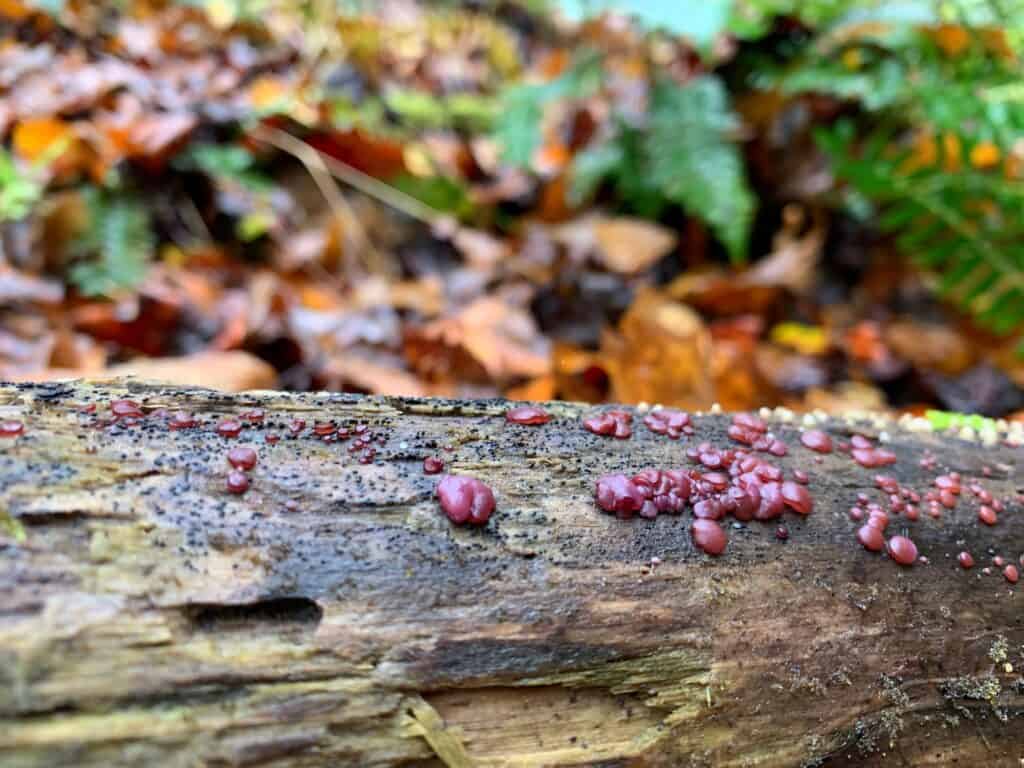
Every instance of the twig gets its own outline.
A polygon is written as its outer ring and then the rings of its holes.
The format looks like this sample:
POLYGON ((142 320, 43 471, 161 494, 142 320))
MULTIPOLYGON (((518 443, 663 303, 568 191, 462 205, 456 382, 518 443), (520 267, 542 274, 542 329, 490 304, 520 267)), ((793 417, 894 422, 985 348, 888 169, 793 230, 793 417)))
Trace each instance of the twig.
MULTIPOLYGON (((258 124, 250 133, 252 137, 271 145, 293 156, 301 162, 317 185, 337 220, 342 224, 344 237, 348 240, 352 236, 358 240, 364 254, 363 265, 370 273, 383 274, 391 271, 390 266, 385 258, 373 245, 347 200, 335 184, 322 154, 305 142, 280 129, 258 124)), ((346 247, 344 257, 348 262, 350 249, 346 247)))

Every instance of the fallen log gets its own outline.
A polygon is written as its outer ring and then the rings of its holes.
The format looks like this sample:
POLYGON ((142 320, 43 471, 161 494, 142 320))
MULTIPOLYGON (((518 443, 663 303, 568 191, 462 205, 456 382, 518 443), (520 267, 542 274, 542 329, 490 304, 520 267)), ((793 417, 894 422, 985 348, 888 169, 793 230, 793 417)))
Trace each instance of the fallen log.
POLYGON ((821 426, 837 441, 886 430, 896 463, 884 470, 862 468, 843 451, 820 455, 802 446, 796 423, 770 422, 789 455, 771 460, 788 473, 806 471, 815 509, 771 523, 727 523, 728 549, 715 559, 696 550, 688 531, 692 513, 622 521, 595 508, 594 484, 602 474, 689 465, 684 450, 702 441, 733 448, 726 414, 694 417, 695 436, 672 441, 636 422, 630 440, 598 436, 580 428, 587 405, 547 403, 554 420, 540 427, 507 424, 507 403, 257 392, 234 395, 134 383, 77 382, 0 386, 0 421, 20 421, 23 433, 0 439, 0 760, 2 766, 691 766, 1018 766, 1024 757, 1024 616, 1020 592, 990 560, 1024 555, 1021 449, 907 431, 894 424, 832 420, 821 426), (906 529, 926 561, 905 568, 858 545, 848 511, 860 492, 884 500, 872 479, 880 470, 922 494, 941 472, 960 472, 963 492, 939 517, 895 515, 886 534, 906 529), (481 478, 494 489, 498 507, 486 527, 453 526, 440 511, 422 460, 440 456, 449 471, 481 478), (241 443, 258 449, 244 494, 228 492, 226 450, 241 443), (975 483, 1005 505, 994 526, 979 524, 975 483), (143 414, 112 417, 112 401, 135 400, 143 414), (353 453, 360 424, 375 437, 353 453), (956 564, 963 549, 978 561, 970 571, 956 564))

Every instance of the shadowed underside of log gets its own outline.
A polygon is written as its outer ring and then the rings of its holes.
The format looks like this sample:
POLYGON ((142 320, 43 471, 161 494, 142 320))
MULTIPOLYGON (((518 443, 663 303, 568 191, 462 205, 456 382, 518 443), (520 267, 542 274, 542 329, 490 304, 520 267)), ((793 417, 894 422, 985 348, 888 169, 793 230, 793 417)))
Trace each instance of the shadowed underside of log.
MULTIPOLYGON (((598 437, 580 429, 581 405, 549 404, 556 419, 541 428, 506 425, 504 403, 386 399, 324 394, 249 393, 236 396, 147 385, 75 383, 0 387, 0 419, 23 420, 26 434, 0 445, 0 624, 0 765, 13 766, 548 766, 790 766, 809 765, 1020 766, 1024 752, 1024 602, 998 572, 981 573, 994 552, 1016 560, 1024 551, 1024 513, 1018 497, 1020 451, 890 430, 898 462, 886 471, 908 487, 925 490, 940 469, 976 478, 1009 504, 995 527, 979 526, 969 493, 939 520, 902 521, 928 562, 904 569, 857 546, 847 512, 859 491, 875 495, 869 471, 837 452, 816 463, 793 426, 771 424, 791 449, 778 465, 808 471, 817 508, 807 519, 787 515, 788 542, 776 540, 774 523, 731 527, 726 555, 713 560, 695 549, 687 532, 690 515, 624 522, 598 512, 591 499, 595 478, 610 472, 685 465, 685 443, 658 437, 638 423, 630 441, 598 437), (484 529, 455 528, 439 511, 421 461, 430 454, 444 457, 450 471, 478 476, 495 489, 498 511, 484 529), (360 465, 345 443, 324 443, 308 429, 293 440, 287 426, 292 419, 368 427, 384 438, 373 464, 360 465), (129 427, 95 428, 113 400, 125 396, 153 409, 190 410, 204 422, 197 428, 171 432, 157 413, 129 427), (249 492, 239 497, 225 492, 227 447, 242 442, 259 448, 249 492), (212 425, 258 407, 267 414, 234 441, 216 435, 212 425), (972 550, 979 565, 968 573, 955 566, 960 549, 972 550), (918 466, 925 452, 937 457, 935 470, 918 466)), ((728 446, 726 415, 695 418, 696 441, 728 446)), ((854 429, 838 422, 827 428, 839 437, 854 429)))

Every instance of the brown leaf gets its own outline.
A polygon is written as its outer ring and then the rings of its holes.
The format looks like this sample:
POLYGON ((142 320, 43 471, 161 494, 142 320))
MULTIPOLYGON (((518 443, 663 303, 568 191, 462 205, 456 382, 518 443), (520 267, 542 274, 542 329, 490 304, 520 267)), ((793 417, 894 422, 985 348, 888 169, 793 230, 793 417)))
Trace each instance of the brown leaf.
POLYGON ((817 264, 826 235, 826 228, 821 217, 817 215, 804 232, 807 216, 802 207, 792 204, 783 209, 783 226, 773 239, 773 250, 767 257, 759 261, 741 276, 740 281, 745 286, 777 286, 786 288, 798 295, 806 293, 812 285, 817 264))
POLYGON ((525 310, 496 297, 482 297, 472 302, 456 315, 438 320, 419 329, 414 329, 407 335, 407 353, 414 358, 417 369, 434 376, 441 372, 457 368, 459 351, 473 360, 493 382, 517 378, 543 376, 551 371, 550 343, 540 334, 531 315, 525 310))
POLYGON ((711 348, 710 336, 699 315, 684 304, 674 301, 653 288, 644 288, 637 295, 633 304, 622 317, 618 332, 606 331, 602 338, 601 356, 612 382, 612 399, 624 402, 647 402, 691 408, 707 408, 711 403, 714 395, 710 376, 711 348))
POLYGON ((355 351, 330 357, 322 366, 323 375, 336 381, 339 389, 348 390, 354 389, 378 395, 422 397, 434 393, 420 379, 402 368, 400 359, 396 360, 382 356, 373 356, 355 351))
POLYGON ((642 271, 653 265, 674 248, 677 243, 677 235, 656 224, 639 219, 624 217, 595 217, 592 222, 600 260, 607 269, 624 274, 634 274, 642 271))
POLYGON ((971 343, 967 339, 952 328, 934 323, 921 323, 909 319, 890 323, 883 331, 884 340, 896 355, 909 361, 920 370, 938 371, 948 375, 955 375, 964 371, 974 362, 975 356, 971 343))

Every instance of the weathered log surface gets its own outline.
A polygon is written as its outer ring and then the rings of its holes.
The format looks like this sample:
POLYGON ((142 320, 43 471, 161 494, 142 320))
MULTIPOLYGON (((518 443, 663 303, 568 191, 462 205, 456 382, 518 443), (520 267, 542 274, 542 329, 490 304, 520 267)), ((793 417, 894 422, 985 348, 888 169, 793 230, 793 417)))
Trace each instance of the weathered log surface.
MULTIPOLYGON (((817 508, 806 520, 787 515, 788 542, 776 541, 774 524, 732 529, 726 555, 713 560, 695 550, 687 532, 689 516, 622 522, 595 510, 592 483, 603 473, 685 465, 684 444, 651 434, 639 422, 630 441, 597 437, 579 428, 580 405, 550 404, 556 420, 541 428, 505 425, 503 402, 452 402, 268 393, 229 396, 203 390, 81 384, 0 386, 0 417, 24 420, 25 435, 0 441, 0 570, 0 766, 545 766, 549 765, 778 766, 1019 766, 1024 763, 1024 588, 982 571, 993 551, 1015 560, 1024 552, 1024 513, 1018 497, 1020 451, 891 430, 898 463, 887 472, 921 490, 944 468, 974 479, 986 464, 995 470, 983 485, 1010 503, 995 527, 979 526, 969 493, 940 519, 905 523, 929 562, 905 569, 857 546, 847 510, 875 473, 836 453, 815 465, 793 426, 771 425, 791 446, 780 466, 808 470, 817 508), (499 509, 485 530, 454 528, 439 512, 421 459, 439 452, 452 470, 482 477, 495 488, 499 509), (219 417, 265 408, 266 420, 238 438, 260 448, 252 488, 242 497, 225 492, 227 440, 211 431, 219 417), (342 443, 324 444, 309 432, 289 440, 286 424, 292 418, 369 426, 388 435, 373 465, 360 465, 342 443), (96 429, 81 408, 93 402, 103 417, 118 397, 132 397, 146 407, 193 410, 205 423, 196 430, 168 431, 159 415, 125 429, 96 429), (979 562, 971 573, 957 568, 954 556, 967 547, 979 562), (936 471, 917 465, 925 450, 938 456, 936 471), (262 443, 270 432, 283 435, 275 446, 262 443)), ((697 439, 727 447, 725 415, 696 418, 697 439)))

